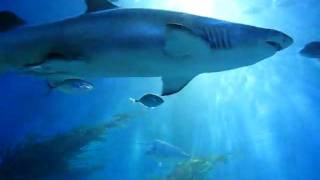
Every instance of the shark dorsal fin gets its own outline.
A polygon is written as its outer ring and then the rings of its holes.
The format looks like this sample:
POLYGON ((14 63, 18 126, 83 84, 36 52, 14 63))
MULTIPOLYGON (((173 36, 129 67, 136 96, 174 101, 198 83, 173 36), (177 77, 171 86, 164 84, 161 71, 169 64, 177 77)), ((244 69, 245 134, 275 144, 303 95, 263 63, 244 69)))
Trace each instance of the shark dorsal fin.
POLYGON ((22 25, 26 24, 26 22, 22 19, 13 13, 8 11, 3 11, 1 12, 0 13, 0 32, 5 32, 15 28, 22 25))
POLYGON ((114 4, 107 0, 86 0, 87 9, 86 13, 90 13, 100 11, 112 9, 118 8, 118 6, 114 4))

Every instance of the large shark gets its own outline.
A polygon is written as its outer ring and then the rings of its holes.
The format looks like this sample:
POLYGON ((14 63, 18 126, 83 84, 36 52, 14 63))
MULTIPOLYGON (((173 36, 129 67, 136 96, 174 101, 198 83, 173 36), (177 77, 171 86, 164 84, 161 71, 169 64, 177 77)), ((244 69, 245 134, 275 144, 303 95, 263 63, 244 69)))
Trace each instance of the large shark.
POLYGON ((50 81, 63 81, 67 79, 84 79, 102 77, 161 77, 163 82, 162 95, 170 95, 178 92, 184 87, 198 74, 223 71, 251 65, 271 56, 293 43, 292 38, 279 31, 235 23, 178 12, 162 10, 134 8, 120 8, 105 0, 86 0, 87 11, 82 15, 51 23, 39 25, 26 25, 24 21, 11 12, 0 12, 0 67, 0 71, 5 71, 9 69, 20 69, 30 74, 47 77, 50 81))

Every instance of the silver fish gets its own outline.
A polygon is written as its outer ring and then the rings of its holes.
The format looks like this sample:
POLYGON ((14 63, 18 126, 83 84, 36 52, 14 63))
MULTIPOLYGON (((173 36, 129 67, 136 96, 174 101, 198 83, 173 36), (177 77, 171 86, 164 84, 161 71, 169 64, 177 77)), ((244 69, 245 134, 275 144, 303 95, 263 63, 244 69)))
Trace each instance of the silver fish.
POLYGON ((320 41, 313 41, 315 42, 311 42, 305 45, 305 46, 300 52, 301 55, 305 57, 311 58, 315 58, 320 59, 320 41))
POLYGON ((79 79, 69 79, 59 82, 51 83, 53 82, 48 82, 48 84, 50 91, 54 90, 58 90, 67 93, 80 93, 92 91, 94 88, 93 84, 92 84, 89 82, 79 79))
POLYGON ((140 103, 147 107, 152 108, 154 108, 160 106, 163 102, 164 104, 164 100, 160 97, 154 94, 145 94, 145 95, 140 98, 141 99, 135 99, 131 98, 129 99, 133 102, 140 103))

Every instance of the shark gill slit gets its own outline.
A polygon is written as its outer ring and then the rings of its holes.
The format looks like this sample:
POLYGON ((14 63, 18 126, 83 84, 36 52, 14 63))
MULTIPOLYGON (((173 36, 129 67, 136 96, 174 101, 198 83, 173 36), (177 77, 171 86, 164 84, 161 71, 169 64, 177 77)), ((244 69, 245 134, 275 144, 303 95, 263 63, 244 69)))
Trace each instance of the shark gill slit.
POLYGON ((221 28, 220 29, 220 33, 222 44, 223 49, 227 49, 228 48, 226 42, 225 33, 225 29, 221 28))
POLYGON ((222 46, 220 37, 219 33, 219 29, 215 28, 215 32, 214 30, 217 41, 218 49, 221 49, 221 44, 222 46))
POLYGON ((230 33, 227 29, 226 31, 226 38, 229 50, 230 49, 232 48, 232 46, 230 38, 230 33))
POLYGON ((215 37, 214 33, 210 27, 209 31, 209 35, 211 38, 211 42, 213 46, 214 49, 217 49, 218 47, 216 36, 215 37))
POLYGON ((228 46, 226 38, 226 30, 224 29, 222 29, 222 33, 224 48, 227 49, 228 49, 228 46))
POLYGON ((207 38, 208 40, 209 38, 209 43, 211 48, 215 49, 216 47, 215 41, 213 36, 212 33, 212 29, 208 28, 205 28, 205 33, 206 31, 205 35, 207 38))
POLYGON ((216 28, 213 28, 214 35, 216 40, 217 49, 220 49, 220 43, 218 31, 216 28))
POLYGON ((207 41, 208 41, 211 48, 215 48, 214 40, 211 34, 210 29, 211 28, 204 28, 204 36, 207 41))
POLYGON ((219 28, 217 29, 218 33, 219 41, 220 45, 220 49, 224 49, 225 48, 224 41, 223 32, 221 28, 219 28))

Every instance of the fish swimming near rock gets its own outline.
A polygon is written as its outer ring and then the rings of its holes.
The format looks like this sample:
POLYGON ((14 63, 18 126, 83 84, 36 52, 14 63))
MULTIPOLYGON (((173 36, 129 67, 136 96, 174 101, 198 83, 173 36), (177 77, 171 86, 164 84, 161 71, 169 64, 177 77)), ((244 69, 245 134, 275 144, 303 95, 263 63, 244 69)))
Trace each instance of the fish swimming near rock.
POLYGON ((89 82, 79 79, 65 79, 67 80, 56 82, 57 83, 49 82, 48 81, 49 93, 53 90, 58 90, 67 93, 82 93, 91 91, 94 89, 94 85, 89 82))
POLYGON ((145 95, 140 98, 141 99, 136 99, 130 98, 131 101, 136 103, 140 103, 145 106, 149 108, 155 108, 159 106, 164 103, 164 100, 160 97, 154 94, 145 94, 145 95))
POLYGON ((133 8, 121 8, 106 0, 86 0, 87 10, 84 14, 57 22, 38 25, 27 25, 25 21, 11 12, 0 12, 0 71, 4 72, 11 69, 19 69, 24 68, 28 69, 28 74, 45 77, 52 81, 63 81, 67 79, 80 79, 110 77, 162 77, 162 96, 174 94, 181 90, 196 76, 203 73, 218 72, 252 65, 266 58, 270 57, 289 46, 293 43, 293 39, 284 33, 275 30, 246 25, 179 12, 153 9, 133 8))
POLYGON ((300 52, 301 55, 305 57, 311 58, 315 58, 320 60, 320 41, 314 41, 312 42, 311 42, 305 45, 305 46, 300 52))

